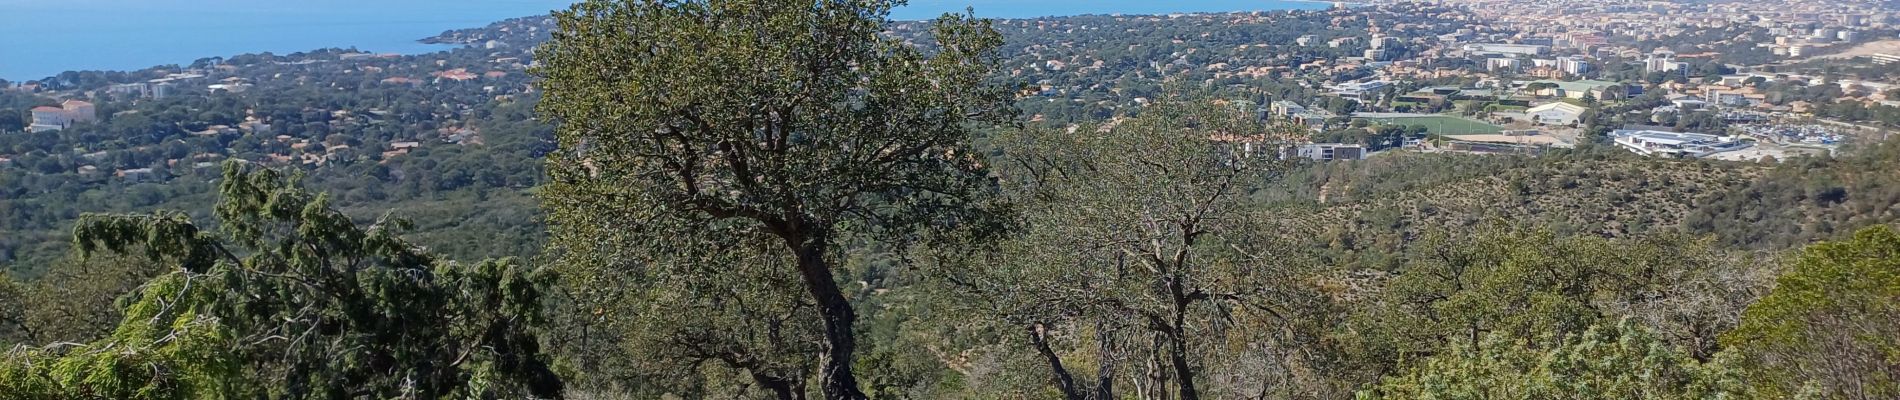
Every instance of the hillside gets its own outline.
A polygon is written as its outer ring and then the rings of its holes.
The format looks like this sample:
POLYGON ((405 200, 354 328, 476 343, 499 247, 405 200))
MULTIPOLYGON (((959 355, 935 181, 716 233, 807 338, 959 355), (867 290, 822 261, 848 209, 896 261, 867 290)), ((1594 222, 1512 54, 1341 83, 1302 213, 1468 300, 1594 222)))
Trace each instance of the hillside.
MULTIPOLYGON (((885 18, 904 1, 587 1, 555 14, 445 32, 426 41, 460 48, 415 56, 337 49, 215 57, 135 71, 78 71, 0 88, 0 266, 0 397, 10 400, 240 398, 563 399, 1466 399, 1527 400, 1900 398, 1900 172, 1900 145, 1877 128, 1829 129, 1776 93, 1863 107, 1824 77, 1746 76, 1722 61, 1766 57, 1769 50, 1676 57, 1648 50, 1719 51, 1805 27, 1774 16, 1741 26, 1708 16, 1764 10, 1751 3, 1574 4, 1552 22, 1662 15, 1597 35, 1521 22, 1512 1, 1363 4, 1308 11, 987 19, 951 14, 930 23, 885 18), (1505 129, 1491 145, 1443 146, 1443 134, 1505 129), (1496 114, 1541 103, 1573 103, 1523 119, 1496 114), (1772 157, 1753 162, 1719 161, 1753 145, 1772 157), (1795 141, 1814 153, 1775 152, 1795 141), (1718 23, 1675 27, 1684 18, 1718 23)), ((1887 25, 1899 12, 1871 19, 1798 0, 1802 17, 1887 25)))
POLYGON ((1773 168, 1759 165, 1646 159, 1614 153, 1556 155, 1540 158, 1451 155, 1395 155, 1347 165, 1322 167, 1325 176, 1299 183, 1314 191, 1309 199, 1318 201, 1317 192, 1326 192, 1326 202, 1290 205, 1269 211, 1289 238, 1313 238, 1335 264, 1389 269, 1411 241, 1431 233, 1459 232, 1497 223, 1536 226, 1564 235, 1582 235, 1615 238, 1682 231, 1693 234, 1712 234, 1683 226, 1706 203, 1753 186, 1773 168))

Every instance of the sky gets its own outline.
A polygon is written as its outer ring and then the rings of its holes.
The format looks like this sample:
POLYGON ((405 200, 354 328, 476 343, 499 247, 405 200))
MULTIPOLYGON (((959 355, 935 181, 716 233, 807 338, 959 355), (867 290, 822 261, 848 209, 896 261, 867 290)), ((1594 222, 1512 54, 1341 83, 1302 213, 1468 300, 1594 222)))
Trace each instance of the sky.
MULTIPOLYGON (((0 79, 17 80, 39 79, 69 70, 131 70, 166 64, 188 64, 199 58, 271 51, 279 54, 333 47, 414 54, 439 50, 445 47, 415 42, 446 30, 479 27, 501 19, 542 14, 568 6, 569 0, 0 0, 0 65, 0 79)), ((1324 3, 1265 0, 915 0, 892 14, 893 19, 927 19, 973 6, 980 17, 1009 18, 1087 14, 1155 14, 1179 12, 1235 11, 1326 7, 1324 3)))

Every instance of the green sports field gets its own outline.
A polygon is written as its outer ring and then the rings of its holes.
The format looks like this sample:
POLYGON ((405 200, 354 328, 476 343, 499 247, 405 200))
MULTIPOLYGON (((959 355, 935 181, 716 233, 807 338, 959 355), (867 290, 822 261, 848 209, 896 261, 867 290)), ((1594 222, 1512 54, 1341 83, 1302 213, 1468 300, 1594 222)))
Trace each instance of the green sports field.
POLYGON ((1430 134, 1445 135, 1476 134, 1494 134, 1504 131, 1501 127, 1474 120, 1450 116, 1420 116, 1418 117, 1403 117, 1363 118, 1374 124, 1399 125, 1405 126, 1414 125, 1424 125, 1430 134))

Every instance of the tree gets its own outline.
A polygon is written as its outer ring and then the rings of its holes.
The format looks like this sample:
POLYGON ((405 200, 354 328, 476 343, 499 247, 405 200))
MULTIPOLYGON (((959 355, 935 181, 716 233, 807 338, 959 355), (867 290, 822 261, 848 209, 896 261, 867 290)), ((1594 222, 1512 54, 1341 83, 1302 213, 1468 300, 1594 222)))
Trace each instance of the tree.
POLYGON ((28 123, 27 119, 23 117, 21 113, 13 110, 0 110, 0 133, 14 133, 24 130, 28 123))
POLYGON ((1525 90, 1529 92, 1536 93, 1541 92, 1545 90, 1558 88, 1560 86, 1555 83, 1551 82, 1533 82, 1525 86, 1525 90))
POLYGON ((1208 391, 1201 374, 1226 351, 1217 350, 1229 327, 1242 322, 1283 329, 1300 316, 1299 270, 1269 246, 1272 242, 1253 236, 1243 205, 1245 189, 1286 167, 1265 143, 1269 156, 1247 154, 1244 146, 1208 140, 1210 136, 1285 137, 1225 107, 1169 100, 1143 110, 1141 115, 1114 126, 1082 126, 1071 133, 1047 129, 1030 129, 999 137, 1006 190, 1022 210, 1022 235, 978 256, 940 257, 952 266, 942 271, 962 304, 1003 323, 1016 325, 1050 371, 1050 380, 1067 399, 1114 399, 1114 371, 1131 371, 1142 397, 1197 399, 1208 391), (1088 350, 1098 371, 1093 379, 1078 381, 1052 338, 1089 335, 1099 348, 1088 350), (1117 365, 1114 360, 1142 358, 1148 362, 1117 365))
POLYGON ((1851 239, 1816 244, 1804 250, 1792 269, 1778 279, 1776 289, 1746 310, 1740 326, 1723 337, 1723 343, 1746 356, 1747 365, 1756 373, 1752 378, 1766 393, 1784 397, 1817 390, 1824 398, 1881 399, 1900 396, 1900 363, 1895 357, 1900 348, 1900 300, 1900 235, 1881 225, 1857 232, 1851 239))
MULTIPOLYGON (((1540 346, 1555 346, 1554 341, 1606 322, 1613 316, 1637 321, 1694 357, 1710 357, 1718 348, 1715 338, 1738 322, 1740 310, 1756 297, 1763 279, 1750 279, 1754 263, 1713 249, 1709 243, 1669 235, 1612 240, 1596 237, 1562 237, 1547 231, 1530 231, 1494 225, 1466 234, 1433 233, 1411 245, 1407 258, 1374 299, 1347 324, 1341 338, 1360 361, 1413 359, 1441 352, 1446 346, 1461 345, 1472 351, 1484 351, 1485 337, 1500 336, 1540 346)), ((1362 367, 1382 374, 1391 364, 1375 364, 1362 367)))
MULTIPOLYGON (((553 183, 543 195, 556 231, 585 226, 637 226, 642 209, 670 213, 647 229, 667 236, 628 238, 657 252, 671 251, 670 236, 694 238, 735 231, 772 237, 794 268, 821 315, 825 347, 819 378, 827 399, 864 398, 852 371, 856 313, 832 270, 841 244, 854 238, 895 239, 931 222, 966 221, 977 216, 987 174, 969 145, 973 125, 1011 120, 1010 91, 990 83, 1002 41, 986 20, 948 14, 935 23, 929 52, 884 35, 892 0, 798 2, 717 0, 704 2, 588 1, 556 14, 559 30, 538 52, 546 91, 538 111, 558 124, 559 151, 548 156, 553 183)), ((609 238, 570 234, 570 248, 609 238)))
POLYGON ((216 301, 214 292, 192 288, 202 282, 182 274, 168 274, 150 282, 125 310, 125 318, 109 338, 61 353, 70 344, 57 344, 45 347, 16 347, 0 356, 0 394, 9 399, 44 399, 101 398, 152 400, 169 399, 234 399, 262 397, 262 385, 244 372, 244 357, 231 349, 240 342, 204 310, 216 301))
POLYGON ((1595 327, 1562 339, 1554 349, 1529 346, 1524 341, 1497 335, 1487 336, 1485 345, 1475 349, 1459 345, 1448 346, 1447 352, 1430 358, 1408 372, 1388 378, 1357 396, 1360 400, 1395 399, 1636 399, 1740 399, 1755 398, 1733 356, 1723 356, 1706 363, 1687 356, 1636 323, 1627 321, 1595 327))
MULTIPOLYGON (((810 356, 818 352, 824 336, 816 323, 816 308, 808 295, 781 289, 801 285, 793 263, 767 234, 730 229, 708 235, 670 236, 651 228, 675 226, 649 222, 644 224, 620 226, 593 226, 611 231, 584 231, 585 226, 559 230, 556 250, 561 256, 560 275, 572 310, 560 314, 579 318, 563 322, 569 356, 586 375, 575 378, 636 385, 624 388, 655 398, 667 393, 697 397, 721 397, 712 392, 733 387, 743 394, 753 385, 779 399, 804 399, 815 364, 810 356), (654 252, 652 246, 639 246, 647 238, 662 238, 675 244, 676 251, 654 252), (615 237, 592 246, 560 247, 584 237, 615 237), (728 375, 741 375, 739 383, 726 380, 728 375)), ((667 218, 665 214, 651 213, 651 219, 667 218)))
MULTIPOLYGON (((17 301, 0 300, 0 332, 11 322, 24 334, 9 341, 4 333, 0 333, 0 341, 32 345, 44 345, 59 342, 90 342, 108 336, 123 319, 118 301, 123 296, 134 293, 152 279, 171 270, 163 265, 134 257, 112 257, 100 256, 87 259, 69 258, 60 260, 42 275, 28 282, 13 284, 18 296, 17 301)), ((7 298, 8 287, 5 279, 0 279, 0 299, 7 298)))
POLYGON ((9 345, 25 342, 35 336, 28 318, 28 289, 25 285, 15 281, 5 274, 0 274, 0 346, 9 345))
POLYGON ((541 302, 545 278, 511 260, 487 261, 470 267, 443 261, 398 237, 396 230, 408 223, 386 217, 368 228, 358 227, 346 216, 330 208, 327 195, 313 195, 297 188, 296 183, 270 170, 246 171, 240 163, 228 162, 220 186, 221 198, 215 209, 224 236, 201 229, 181 213, 84 216, 72 235, 81 254, 133 251, 179 267, 148 286, 110 338, 64 355, 47 374, 71 390, 123 382, 158 385, 125 393, 186 388, 181 397, 242 397, 329 398, 352 397, 560 397, 563 387, 541 353, 535 328, 542 323, 541 302), (144 358, 116 351, 120 348, 142 349, 177 365, 144 367, 144 358), (202 376, 203 383, 165 381, 202 376))

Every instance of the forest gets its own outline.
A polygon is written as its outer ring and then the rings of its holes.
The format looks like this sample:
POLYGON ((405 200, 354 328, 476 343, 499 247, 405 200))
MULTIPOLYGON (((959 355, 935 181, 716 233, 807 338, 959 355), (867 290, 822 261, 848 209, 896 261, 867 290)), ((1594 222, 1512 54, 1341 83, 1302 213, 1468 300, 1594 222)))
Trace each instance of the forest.
MULTIPOLYGON (((1276 150, 1310 132, 1259 117, 1252 105, 1300 92, 1278 83, 1209 78, 1205 68, 1172 68, 1174 39, 1144 51, 1110 35, 1051 53, 1101 55, 1102 70, 1022 72, 1045 57, 1018 53, 1045 26, 1107 25, 1113 17, 995 21, 954 13, 930 22, 888 22, 893 1, 761 2, 630 2, 586 1, 550 17, 499 23, 529 40, 482 30, 448 32, 433 41, 464 43, 506 38, 509 50, 466 48, 431 56, 330 62, 346 50, 216 60, 248 70, 254 90, 109 104, 106 123, 57 132, 0 136, 0 150, 20 156, 0 170, 0 258, 12 267, 0 280, 0 399, 671 399, 1206 399, 1890 399, 1900 390, 1900 143, 1868 140, 1828 156, 1760 163, 1642 158, 1597 142, 1534 156, 1396 153, 1350 162, 1286 161, 1276 150), (536 66, 487 81, 384 84, 437 67, 484 65, 531 51, 536 66), (165 180, 134 181, 79 174, 79 168, 165 170, 165 180), (249 121, 271 121, 271 133, 192 134, 249 121), (275 165, 261 161, 279 155, 323 157, 326 163, 275 165), (1066 90, 1093 101, 1051 104, 1045 90, 1066 90), (407 154, 383 153, 404 140, 425 142, 407 154), (328 157, 336 146, 363 149, 361 156, 328 157)), ((1586 129, 1619 127, 1626 113, 1610 105, 1586 129)), ((64 85, 104 87, 122 78, 74 73, 64 85)), ((1262 19, 1341 21, 1319 10, 1262 19)), ((1248 34, 1281 39, 1313 22, 1248 34)), ((1277 55, 1222 55, 1284 63, 1277 55)))

